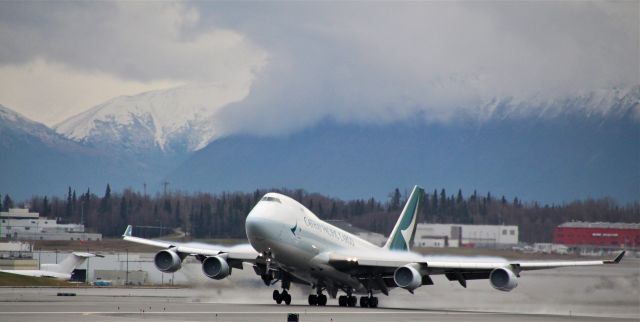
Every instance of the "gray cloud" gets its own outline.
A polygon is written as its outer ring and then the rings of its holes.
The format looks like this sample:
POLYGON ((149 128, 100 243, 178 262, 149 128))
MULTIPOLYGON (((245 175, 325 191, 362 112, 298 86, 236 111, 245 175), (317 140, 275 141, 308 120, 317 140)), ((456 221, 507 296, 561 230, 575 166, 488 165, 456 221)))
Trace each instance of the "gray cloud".
POLYGON ((495 97, 513 97, 513 101, 557 99, 597 90, 640 85, 639 2, 494 2, 321 3, 234 3, 228 2, 146 3, 2 3, 0 13, 0 39, 5 46, 0 47, 0 64, 15 65, 39 58, 62 63, 79 70, 109 72, 124 79, 140 81, 173 80, 188 82, 214 81, 250 84, 251 92, 245 100, 226 106, 214 119, 222 134, 245 132, 264 134, 288 133, 327 118, 343 122, 384 123, 417 118, 429 122, 448 122, 462 117, 489 118, 494 107, 484 105, 495 97))
MULTIPOLYGON (((414 2, 408 3, 372 3, 238 4, 202 8, 217 24, 242 31, 270 53, 269 65, 245 101, 228 107, 220 118, 228 131, 249 131, 264 134, 294 130, 326 117, 345 122, 381 123, 418 118, 431 122, 447 122, 461 117, 488 118, 496 108, 485 104, 493 99, 510 97, 515 106, 523 107, 522 101, 538 102, 539 110, 548 108, 546 102, 616 87, 626 88, 640 84, 638 2, 582 2, 414 2)), ((541 112, 523 109, 515 112, 521 114, 541 112)))
POLYGON ((0 49, 0 65, 12 65, 26 63, 38 59, 65 64, 73 69, 94 72, 107 72, 127 80, 148 81, 167 79, 189 81, 230 81, 249 78, 264 62, 267 54, 249 42, 242 34, 224 28, 201 30, 195 29, 201 17, 196 9, 181 2, 56 2, 3 2, 0 6, 0 37, 3 45, 0 49))

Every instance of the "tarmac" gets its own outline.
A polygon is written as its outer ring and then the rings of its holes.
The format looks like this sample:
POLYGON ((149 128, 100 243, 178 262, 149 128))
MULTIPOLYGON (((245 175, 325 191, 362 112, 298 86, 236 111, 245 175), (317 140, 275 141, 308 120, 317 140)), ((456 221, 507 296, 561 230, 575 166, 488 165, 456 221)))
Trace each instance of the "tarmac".
POLYGON ((197 283, 197 287, 175 288, 0 288, 0 321, 142 321, 287 321, 287 313, 298 313, 300 321, 548 321, 640 321, 640 260, 626 258, 621 265, 557 269, 522 273, 518 288, 508 293, 496 291, 489 286, 487 281, 471 281, 466 290, 458 284, 437 276, 433 278, 436 285, 419 288, 413 295, 401 289, 393 290, 389 297, 380 296, 380 309, 337 307, 337 300, 330 300, 326 307, 310 307, 305 301, 310 290, 296 287, 292 289, 293 302, 291 306, 277 305, 271 299, 271 292, 276 286, 269 287, 252 282, 257 278, 246 271, 235 271, 232 280, 220 287, 213 283, 197 283), (72 293, 76 296, 58 296, 58 293, 72 293))

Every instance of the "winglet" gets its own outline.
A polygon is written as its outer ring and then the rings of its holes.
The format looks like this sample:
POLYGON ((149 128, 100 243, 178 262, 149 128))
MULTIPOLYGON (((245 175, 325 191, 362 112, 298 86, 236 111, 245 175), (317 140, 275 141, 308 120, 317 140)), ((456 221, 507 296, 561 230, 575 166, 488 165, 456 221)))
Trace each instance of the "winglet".
POLYGON ((99 254, 95 253, 81 252, 72 252, 73 254, 79 257, 87 258, 92 257, 104 257, 104 255, 99 254))
POLYGON ((610 260, 605 260, 604 263, 607 264, 616 264, 620 263, 626 252, 626 251, 622 250, 615 258, 616 259, 610 260))
POLYGON ((130 225, 128 225, 123 235, 123 237, 128 237, 132 236, 132 226, 130 225))

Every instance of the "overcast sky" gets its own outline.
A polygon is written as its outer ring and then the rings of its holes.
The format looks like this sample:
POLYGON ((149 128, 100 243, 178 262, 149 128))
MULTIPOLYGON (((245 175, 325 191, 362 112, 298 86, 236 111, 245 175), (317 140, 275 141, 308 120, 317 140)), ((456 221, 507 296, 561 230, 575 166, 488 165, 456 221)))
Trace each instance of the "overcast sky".
POLYGON ((233 104, 222 112, 219 126, 228 132, 254 131, 268 133, 295 130, 327 117, 346 122, 383 123, 420 117, 429 122, 448 122, 460 115, 483 115, 481 105, 492 98, 510 96, 520 100, 564 97, 595 90, 636 86, 640 83, 640 1, 575 2, 482 2, 474 2, 348 3, 324 3, 108 2, 0 2, 0 103, 38 121, 52 125, 113 97, 191 84, 222 83, 251 88, 243 102, 233 104))

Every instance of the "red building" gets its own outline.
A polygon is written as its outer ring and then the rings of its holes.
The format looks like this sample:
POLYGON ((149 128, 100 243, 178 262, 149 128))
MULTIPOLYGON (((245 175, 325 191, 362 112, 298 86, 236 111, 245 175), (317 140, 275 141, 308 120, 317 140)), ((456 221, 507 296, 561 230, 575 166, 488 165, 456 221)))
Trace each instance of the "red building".
POLYGON ((625 223, 610 223, 598 222, 594 223, 582 222, 567 222, 557 227, 554 232, 554 243, 570 246, 595 246, 605 248, 630 248, 634 249, 640 246, 640 224, 636 223, 631 224, 625 223))

